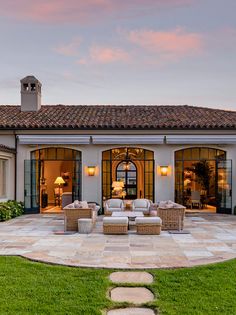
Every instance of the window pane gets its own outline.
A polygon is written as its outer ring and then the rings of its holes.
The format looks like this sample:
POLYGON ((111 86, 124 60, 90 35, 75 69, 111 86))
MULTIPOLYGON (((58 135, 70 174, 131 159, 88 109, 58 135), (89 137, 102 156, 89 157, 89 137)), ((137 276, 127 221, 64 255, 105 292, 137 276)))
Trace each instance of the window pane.
POLYGON ((6 160, 0 159, 0 196, 1 198, 6 197, 6 160))
POLYGON ((201 148, 200 159, 206 159, 210 158, 208 157, 208 153, 209 149, 207 148, 201 148))
POLYGON ((145 151, 145 159, 148 160, 153 160, 154 158, 154 153, 152 151, 146 150, 145 151))
POLYGON ((192 159, 195 160, 193 159, 198 160, 200 156, 199 148, 193 148, 192 151, 192 159))
POLYGON ((192 153, 191 155, 192 152, 191 151, 193 150, 189 149, 185 149, 184 152, 184 159, 187 160, 191 160, 192 158, 192 153))
POLYGON ((183 156, 183 150, 181 150, 176 152, 175 151, 175 156, 176 160, 182 160, 183 156))

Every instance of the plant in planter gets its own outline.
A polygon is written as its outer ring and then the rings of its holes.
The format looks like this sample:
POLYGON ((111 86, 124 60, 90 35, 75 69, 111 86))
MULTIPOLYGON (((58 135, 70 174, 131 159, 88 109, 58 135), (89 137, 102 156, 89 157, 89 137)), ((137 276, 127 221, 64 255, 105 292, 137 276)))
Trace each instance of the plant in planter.
POLYGON ((201 160, 201 161, 194 163, 192 168, 189 169, 196 175, 196 180, 202 187, 207 193, 207 195, 209 194, 211 177, 213 173, 213 168, 209 163, 209 162, 205 160, 201 160))

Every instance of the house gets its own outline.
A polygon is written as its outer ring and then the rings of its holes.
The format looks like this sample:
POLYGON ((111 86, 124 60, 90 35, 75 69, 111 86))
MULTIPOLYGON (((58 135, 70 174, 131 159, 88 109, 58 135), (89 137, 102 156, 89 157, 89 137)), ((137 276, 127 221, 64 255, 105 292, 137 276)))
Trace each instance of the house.
POLYGON ((101 205, 103 200, 117 196, 117 190, 124 199, 147 198, 155 201, 171 199, 191 207, 199 207, 193 200, 193 193, 199 195, 201 206, 220 213, 232 213, 236 200, 236 112, 232 111, 190 106, 160 106, 148 105, 142 106, 106 105, 41 105, 41 83, 33 76, 28 76, 21 80, 21 106, 0 105, 0 200, 13 199, 24 201, 26 210, 30 213, 43 211, 51 204, 55 204, 57 195, 56 188, 72 196, 73 200, 80 199, 97 202, 101 205))

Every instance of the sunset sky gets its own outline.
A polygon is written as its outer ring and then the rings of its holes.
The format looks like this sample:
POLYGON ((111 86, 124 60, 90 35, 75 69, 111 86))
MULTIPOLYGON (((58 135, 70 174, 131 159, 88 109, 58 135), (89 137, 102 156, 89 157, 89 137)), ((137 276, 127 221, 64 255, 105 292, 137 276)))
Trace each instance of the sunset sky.
POLYGON ((26 0, 0 0, 0 29, 1 43, 0 56, 1 60, 0 87, 0 104, 19 104, 20 100, 19 80, 26 75, 34 74, 43 83, 43 104, 185 104, 230 109, 236 109, 236 0, 66 0, 42 0, 38 1, 26 0))

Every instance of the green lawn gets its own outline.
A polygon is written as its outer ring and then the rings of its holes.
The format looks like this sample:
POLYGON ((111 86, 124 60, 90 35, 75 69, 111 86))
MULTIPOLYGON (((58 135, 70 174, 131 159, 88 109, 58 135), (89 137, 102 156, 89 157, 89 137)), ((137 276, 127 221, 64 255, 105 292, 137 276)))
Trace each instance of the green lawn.
MULTIPOLYGON (((108 279, 111 270, 74 268, 36 263, 17 257, 0 257, 0 314, 21 315, 48 315, 53 314, 62 315, 91 315, 102 314, 100 311, 114 306, 107 297, 107 291, 111 284, 108 279)), ((153 303, 148 305, 154 309, 158 308, 161 314, 178 315, 219 314, 228 315, 232 315, 236 314, 236 260, 214 265, 189 269, 163 270, 150 270, 155 278, 155 283, 149 286, 158 299, 153 303)))

